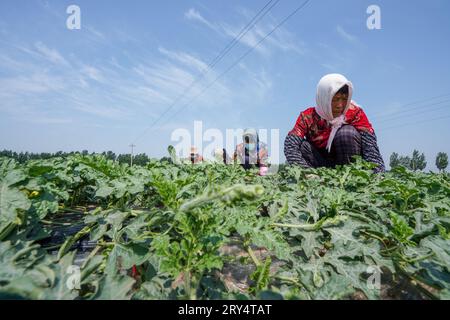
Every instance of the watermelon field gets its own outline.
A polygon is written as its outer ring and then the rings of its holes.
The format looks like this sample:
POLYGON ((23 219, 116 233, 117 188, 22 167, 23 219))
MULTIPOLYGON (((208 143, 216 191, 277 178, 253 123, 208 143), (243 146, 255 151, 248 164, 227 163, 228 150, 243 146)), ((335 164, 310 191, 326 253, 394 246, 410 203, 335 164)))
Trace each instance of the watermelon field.
POLYGON ((450 299, 450 174, 413 172, 400 167, 384 174, 372 174, 372 165, 358 160, 353 165, 335 168, 309 169, 286 166, 274 174, 259 176, 256 169, 247 171, 236 165, 208 164, 178 164, 168 161, 152 160, 145 166, 132 166, 117 163, 100 156, 74 155, 70 157, 28 161, 22 165, 9 158, 0 158, 0 299, 338 299, 450 299))

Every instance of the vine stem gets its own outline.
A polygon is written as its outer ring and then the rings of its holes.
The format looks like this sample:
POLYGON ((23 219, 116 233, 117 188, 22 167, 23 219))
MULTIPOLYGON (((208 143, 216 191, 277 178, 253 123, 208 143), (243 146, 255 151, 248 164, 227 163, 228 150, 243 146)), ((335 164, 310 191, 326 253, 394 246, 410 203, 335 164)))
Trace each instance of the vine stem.
POLYGON ((376 235, 369 233, 363 230, 360 231, 360 232, 368 236, 378 240, 383 244, 385 248, 387 248, 386 243, 385 245, 384 239, 381 238, 376 235))
POLYGON ((316 224, 290 224, 276 223, 272 223, 273 226, 291 228, 295 228, 302 229, 306 231, 312 231, 316 229, 317 228, 316 224))
POLYGON ((84 214, 85 212, 86 211, 82 211, 68 208, 59 208, 59 211, 65 213, 63 212, 68 212, 75 213, 84 214))
POLYGON ((95 255, 99 250, 102 246, 101 245, 97 245, 94 249, 89 255, 85 261, 83 263, 81 268, 85 268, 85 265, 86 267, 88 261, 93 257, 95 256, 95 255))
POLYGON ((74 224, 72 223, 66 223, 54 221, 45 220, 41 220, 41 221, 43 224, 47 224, 51 225, 50 224, 56 225, 69 226, 74 224))
POLYGON ((400 272, 402 274, 410 280, 412 284, 427 296, 432 299, 436 300, 440 298, 428 290, 420 284, 423 281, 419 278, 421 277, 415 277, 409 274, 399 263, 395 263, 396 266, 400 272))
POLYGON ((281 276, 274 276, 274 278, 279 280, 293 283, 298 286, 305 288, 309 295, 311 292, 309 288, 300 280, 293 278, 281 276))
POLYGON ((247 246, 247 251, 252 260, 257 267, 261 265, 261 263, 256 256, 250 246, 247 246))
POLYGON ((430 254, 423 256, 412 259, 408 259, 404 257, 403 258, 406 262, 411 263, 413 263, 427 259, 435 255, 434 251, 433 253, 432 251, 430 254))

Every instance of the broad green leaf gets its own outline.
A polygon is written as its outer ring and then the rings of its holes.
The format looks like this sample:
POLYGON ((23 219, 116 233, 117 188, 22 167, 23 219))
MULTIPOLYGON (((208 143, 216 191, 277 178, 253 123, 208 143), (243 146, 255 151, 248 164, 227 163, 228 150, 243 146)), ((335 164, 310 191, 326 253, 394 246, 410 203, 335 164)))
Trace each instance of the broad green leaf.
POLYGON ((94 299, 103 300, 126 300, 130 299, 132 294, 131 290, 135 280, 127 276, 120 276, 118 275, 114 276, 108 275, 103 278, 100 282, 99 289, 94 299))

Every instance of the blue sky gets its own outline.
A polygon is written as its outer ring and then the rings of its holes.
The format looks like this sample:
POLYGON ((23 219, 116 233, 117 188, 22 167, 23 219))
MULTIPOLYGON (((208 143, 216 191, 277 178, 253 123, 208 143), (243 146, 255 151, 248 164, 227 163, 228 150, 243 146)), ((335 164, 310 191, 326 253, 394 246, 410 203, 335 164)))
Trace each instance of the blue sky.
POLYGON ((440 151, 450 153, 450 2, 445 0, 417 1, 312 0, 199 97, 187 104, 303 1, 282 0, 241 39, 238 44, 153 127, 148 128, 192 82, 269 0, 193 1, 87 1, 1 0, 0 5, 0 148, 18 151, 46 152, 78 150, 128 152, 130 143, 135 142, 137 151, 157 157, 165 156, 172 130, 179 128, 193 129, 194 120, 202 120, 204 128, 232 129, 250 127, 280 130, 280 155, 284 137, 293 126, 299 113, 315 103, 315 90, 318 80, 327 73, 342 73, 353 82, 355 88, 353 97, 365 110, 376 131, 381 151, 386 162, 393 151, 410 155, 415 148, 426 153, 429 169, 434 169, 435 154, 440 151), (66 8, 73 3, 81 8, 81 30, 68 30, 66 8), (366 8, 373 3, 381 8, 381 30, 368 30, 366 8))

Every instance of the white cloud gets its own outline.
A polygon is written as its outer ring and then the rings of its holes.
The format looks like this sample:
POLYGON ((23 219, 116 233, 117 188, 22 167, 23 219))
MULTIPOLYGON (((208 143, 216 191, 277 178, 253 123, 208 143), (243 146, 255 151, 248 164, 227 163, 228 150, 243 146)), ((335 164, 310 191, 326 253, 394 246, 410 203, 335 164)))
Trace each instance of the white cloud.
POLYGON ((86 65, 84 65, 81 70, 82 74, 86 75, 89 78, 96 81, 100 82, 104 82, 104 79, 100 70, 94 67, 86 65))
POLYGON ((194 80, 194 76, 188 71, 169 63, 162 63, 162 64, 150 66, 148 65, 143 65, 133 68, 133 71, 142 78, 148 86, 152 87, 161 92, 167 93, 170 97, 181 93, 183 89, 189 85, 194 80))
POLYGON ((88 88, 89 86, 88 82, 86 81, 84 77, 80 76, 82 77, 79 77, 79 85, 83 88, 88 88))
POLYGON ((50 117, 40 116, 34 116, 27 118, 28 121, 33 123, 44 124, 66 124, 71 123, 74 121, 72 119, 64 118, 57 118, 49 116, 50 117))
POLYGON ((336 28, 337 33, 344 39, 350 42, 354 42, 357 41, 357 37, 348 33, 349 32, 345 31, 343 27, 339 25, 336 28))
POLYGON ((59 65, 69 66, 69 64, 66 59, 64 59, 60 53, 56 50, 55 49, 51 49, 46 46, 41 42, 38 42, 34 44, 38 52, 46 59, 50 61, 55 64, 61 64, 59 65))
POLYGON ((8 70, 12 70, 17 72, 24 69, 26 66, 26 64, 19 61, 8 56, 4 54, 0 54, 0 65, 3 70, 8 69, 8 70))
POLYGON ((269 16, 265 17, 266 19, 270 19, 270 22, 264 22, 264 19, 260 21, 255 25, 248 29, 244 35, 241 34, 241 31, 249 19, 255 15, 248 10, 240 8, 238 11, 240 15, 244 17, 245 21, 241 25, 221 23, 222 24, 213 24, 202 16, 199 12, 192 8, 185 13, 185 17, 191 20, 200 22, 216 32, 220 35, 231 38, 239 38, 238 41, 242 44, 248 47, 255 47, 254 49, 258 52, 264 55, 269 55, 272 47, 284 51, 292 51, 301 54, 305 54, 305 44, 302 42, 297 40, 293 34, 281 26, 257 46, 256 45, 268 34, 275 28, 276 24, 275 20, 269 16))
POLYGON ((194 57, 193 56, 183 52, 175 52, 167 50, 163 47, 159 47, 158 49, 160 53, 161 53, 174 60, 179 62, 184 65, 190 67, 197 69, 199 71, 203 71, 207 69, 208 65, 204 62, 194 57))
POLYGON ((316 63, 324 68, 329 70, 333 72, 337 72, 345 70, 354 65, 354 63, 357 57, 353 49, 346 46, 342 48, 335 47, 331 45, 318 42, 316 45, 316 48, 312 50, 315 54, 310 56, 316 63))
POLYGON ((99 105, 98 103, 92 103, 86 104, 75 101, 74 109, 79 111, 104 118, 117 119, 122 119, 125 117, 129 116, 129 114, 123 110, 119 108, 99 105))
POLYGON ((322 63, 321 66, 324 68, 334 72, 338 69, 338 66, 333 64, 326 63, 322 63))
MULTIPOLYGON (((230 104, 234 92, 233 87, 228 85, 223 81, 216 81, 212 87, 207 90, 205 88, 216 80, 217 76, 215 71, 211 70, 192 86, 191 85, 199 75, 195 68, 202 69, 207 66, 204 62, 185 53, 181 52, 170 52, 166 50, 162 50, 163 56, 167 57, 168 55, 174 58, 168 61, 157 61, 151 64, 141 64, 133 69, 134 73, 143 81, 145 85, 139 89, 143 94, 141 98, 149 99, 146 105, 152 106, 152 109, 159 114, 164 110, 177 101, 172 109, 176 110, 183 107, 189 106, 189 110, 202 110, 223 107, 230 104), (149 105, 152 99, 154 104, 149 105)), ((129 89, 128 92, 132 92, 137 89, 129 89)))
POLYGON ((72 118, 63 117, 53 110, 49 110, 46 105, 43 104, 44 99, 37 98, 29 99, 25 96, 21 96, 19 97, 10 97, 4 100, 0 106, 0 110, 3 116, 8 115, 14 122, 23 122, 41 124, 64 124, 73 122, 72 118))
MULTIPOLYGON (((302 41, 296 39, 294 34, 283 28, 279 28, 270 36, 266 40, 274 46, 284 51, 292 51, 302 55, 306 53, 306 44, 302 41)), ((266 31, 268 33, 274 26, 270 26, 270 29, 266 31)))
POLYGON ((157 116, 162 109, 162 106, 167 106, 173 101, 164 94, 150 87, 136 81, 136 84, 128 83, 117 88, 116 92, 111 92, 110 97, 119 101, 124 105, 131 107, 134 113, 149 116, 157 116))
POLYGON ((93 27, 88 25, 84 27, 86 28, 84 29, 86 29, 92 34, 96 37, 101 39, 105 39, 106 38, 104 34, 93 27))
POLYGON ((273 83, 268 74, 263 68, 260 72, 255 72, 249 69, 245 64, 241 63, 238 66, 246 72, 255 85, 255 90, 262 93, 266 92, 272 88, 273 83))
POLYGON ((185 12, 184 16, 189 20, 197 21, 216 31, 218 31, 218 30, 217 26, 205 19, 198 11, 193 8, 191 8, 186 12, 185 12))
MULTIPOLYGON (((294 39, 294 35, 285 29, 281 28, 278 29, 268 37, 261 41, 268 34, 275 28, 275 24, 270 23, 260 24, 256 25, 241 37, 239 37, 239 42, 240 42, 248 47, 254 47, 255 50, 264 55, 269 55, 272 49, 278 49, 284 51, 293 51, 299 54, 305 54, 305 44, 299 41, 294 39)), ((237 38, 242 27, 236 27, 228 25, 224 25, 224 32, 230 37, 237 38)))
POLYGON ((255 26, 244 35, 239 34, 242 27, 238 27, 227 25, 223 25, 223 29, 226 35, 231 38, 236 38, 240 37, 238 41, 248 47, 255 47, 254 49, 262 54, 267 55, 269 54, 269 50, 264 43, 262 43, 256 47, 256 45, 265 35, 263 30, 257 26, 255 26))
MULTIPOLYGON (((130 51, 126 65, 122 60, 112 58, 104 60, 105 64, 97 63, 95 66, 74 56, 70 56, 70 64, 57 50, 51 49, 39 41, 33 48, 14 46, 16 52, 19 50, 28 56, 0 53, 0 65, 9 63, 12 58, 14 62, 13 77, 0 78, 0 98, 7 102, 10 110, 14 110, 15 114, 20 114, 21 107, 27 107, 26 111, 40 123, 64 123, 64 118, 67 114, 74 123, 83 123, 87 118, 94 120, 103 118, 110 120, 111 125, 119 122, 126 127, 132 121, 134 125, 152 121, 158 117, 184 92, 183 98, 176 103, 171 111, 158 125, 163 125, 169 118, 171 123, 180 119, 176 110, 186 110, 181 113, 196 113, 201 110, 205 116, 209 113, 215 117, 224 110, 236 110, 236 105, 245 105, 247 109, 260 104, 271 90, 272 83, 267 73, 263 70, 253 71, 249 68, 237 78, 225 77, 216 81, 218 74, 215 70, 211 70, 187 92, 185 91, 208 65, 194 53, 170 50, 163 47, 159 47, 159 55, 142 57, 130 51), (59 65, 69 64, 67 68, 48 68, 42 62, 42 58, 59 65), (98 81, 98 85, 92 86, 90 80, 98 81), (213 87, 203 90, 214 82, 213 87), (170 116, 177 113, 176 117, 170 116)), ((3 105, 1 112, 8 112, 3 105)))
POLYGON ((28 76, 20 76, 8 78, 0 78, 0 97, 8 97, 21 96, 29 94, 38 94, 47 92, 52 91, 56 91, 60 90, 64 88, 64 83, 61 78, 47 75, 45 74, 35 74, 28 76))

